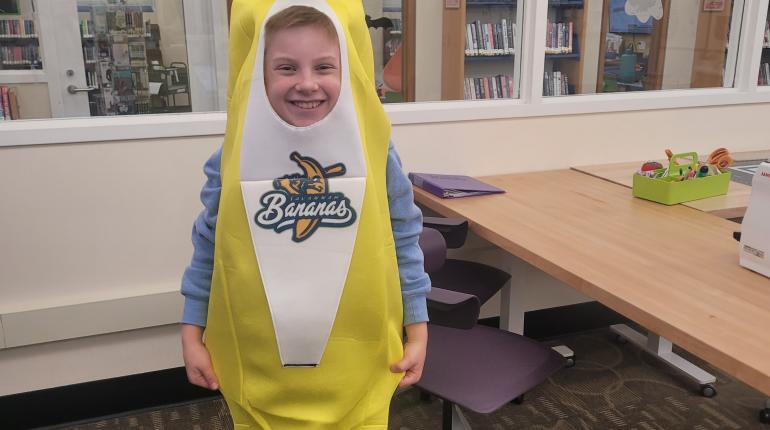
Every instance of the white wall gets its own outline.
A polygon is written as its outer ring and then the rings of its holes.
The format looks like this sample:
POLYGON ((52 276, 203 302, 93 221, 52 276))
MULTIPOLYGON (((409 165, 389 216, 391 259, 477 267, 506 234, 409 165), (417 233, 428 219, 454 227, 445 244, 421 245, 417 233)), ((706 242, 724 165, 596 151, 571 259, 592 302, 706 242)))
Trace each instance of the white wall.
MULTIPOLYGON (((146 304, 141 298, 176 294, 181 274, 191 255, 190 226, 201 207, 197 196, 204 179, 200 166, 222 140, 216 137, 173 139, 0 148, 0 329, 4 330, 0 345, 12 338, 14 347, 0 350, 0 396, 19 392, 182 365, 175 326, 182 298, 162 304, 146 304), (69 313, 73 319, 85 303, 101 325, 88 335, 99 334, 99 329, 122 330, 109 323, 109 311, 124 319, 134 317, 139 325, 123 324, 125 332, 23 346, 25 339, 34 343, 46 326, 54 333, 69 313), (40 311, 38 333, 27 333, 24 325, 7 324, 40 311), (147 321, 155 327, 135 330, 147 321), (145 353, 127 354, 137 348, 145 353)), ((721 145, 737 151, 770 149, 763 120, 770 115, 770 104, 516 119, 396 126, 392 132, 406 170, 479 175, 564 168, 577 165, 661 158, 664 150, 708 152, 721 145)), ((521 265, 479 243, 480 254, 470 256, 500 261, 502 266, 522 271, 521 265)), ((559 284, 539 274, 527 273, 525 282, 538 286, 559 284)), ((569 290, 555 288, 536 300, 549 301, 569 290)))

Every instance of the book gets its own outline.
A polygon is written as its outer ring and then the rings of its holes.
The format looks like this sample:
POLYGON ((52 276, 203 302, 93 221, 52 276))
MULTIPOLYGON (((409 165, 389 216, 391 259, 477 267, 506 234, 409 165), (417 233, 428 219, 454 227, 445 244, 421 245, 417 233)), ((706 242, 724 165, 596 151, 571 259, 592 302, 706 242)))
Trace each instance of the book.
POLYGON ((113 43, 112 47, 113 59, 115 66, 120 67, 126 67, 130 66, 129 44, 125 43, 113 43))
POLYGON ((18 100, 17 88, 13 87, 8 90, 9 97, 10 117, 11 120, 16 120, 20 119, 20 116, 18 100))
POLYGON ((0 94, 2 99, 3 111, 3 115, 5 120, 11 120, 10 101, 9 92, 9 88, 6 86, 2 86, 0 89, 0 94))
POLYGON ((134 95, 134 83, 131 71, 129 70, 117 70, 113 72, 113 86, 117 95, 120 96, 130 96, 134 95))
POLYGON ((443 198, 454 198, 483 195, 502 193, 506 191, 469 176, 461 175, 430 174, 426 173, 409 173, 408 177, 414 185, 426 191, 443 198))

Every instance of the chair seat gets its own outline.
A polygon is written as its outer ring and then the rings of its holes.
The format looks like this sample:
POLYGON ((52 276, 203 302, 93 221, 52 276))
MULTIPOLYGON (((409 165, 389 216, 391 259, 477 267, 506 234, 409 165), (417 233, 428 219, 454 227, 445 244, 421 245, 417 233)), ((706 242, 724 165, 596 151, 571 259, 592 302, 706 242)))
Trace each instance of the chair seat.
POLYGON ((440 288, 475 295, 482 305, 486 302, 510 279, 510 275, 506 272, 485 264, 470 261, 451 259, 447 259, 441 269, 429 273, 433 285, 440 288))
POLYGON ((558 353, 534 340, 502 330, 478 325, 468 331, 429 324, 429 338, 426 361, 419 387, 437 396, 479 413, 490 413, 533 388, 564 366, 564 359, 558 353))

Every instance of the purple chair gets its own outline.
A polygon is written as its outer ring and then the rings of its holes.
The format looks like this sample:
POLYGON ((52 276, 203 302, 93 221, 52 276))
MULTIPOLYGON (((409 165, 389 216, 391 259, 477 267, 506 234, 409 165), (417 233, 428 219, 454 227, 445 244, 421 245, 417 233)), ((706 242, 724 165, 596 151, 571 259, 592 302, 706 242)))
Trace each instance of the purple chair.
POLYGON ((565 365, 565 359, 550 348, 526 337, 495 328, 477 325, 481 302, 488 300, 510 279, 508 274, 486 265, 458 260, 445 260, 447 243, 452 245, 463 244, 468 222, 463 225, 450 220, 436 222, 427 218, 428 222, 420 238, 420 245, 425 255, 425 267, 433 282, 432 291, 428 294, 429 336, 427 355, 422 377, 417 386, 422 390, 441 398, 443 402, 443 430, 471 429, 457 405, 479 413, 489 413, 522 396, 565 365), (433 225, 444 231, 439 232, 433 225))

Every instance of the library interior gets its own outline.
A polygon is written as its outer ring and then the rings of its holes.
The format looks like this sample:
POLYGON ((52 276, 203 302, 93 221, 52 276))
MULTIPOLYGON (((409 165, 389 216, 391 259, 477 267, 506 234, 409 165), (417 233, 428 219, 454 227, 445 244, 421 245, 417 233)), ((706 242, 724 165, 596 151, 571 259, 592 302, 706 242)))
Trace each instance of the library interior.
MULTIPOLYGON (((427 352, 421 381, 393 393, 387 428, 398 429, 770 429, 770 225, 770 139, 764 124, 770 116, 770 0, 267 0, 276 10, 295 4, 351 13, 368 32, 366 59, 349 70, 374 68, 363 85, 387 117, 390 142, 423 220, 419 242, 432 288, 426 298, 429 318, 427 352)), ((228 111, 244 78, 232 70, 234 64, 259 64, 256 42, 247 55, 231 50, 237 37, 258 40, 260 28, 244 28, 244 13, 255 0, 0 0, 0 275, 0 429, 240 428, 222 393, 190 384, 180 341, 180 320, 186 301, 179 288, 194 251, 189 230, 209 196, 200 189, 213 176, 208 161, 243 124, 228 111)), ((270 181, 278 193, 281 180, 299 180, 295 194, 309 193, 312 183, 337 188, 346 166, 318 158, 295 161, 303 171, 270 181)), ((327 221, 298 218, 309 230, 330 231, 327 221)), ((364 109, 356 121, 377 117, 364 109)), ((292 239, 285 227, 275 237, 292 239)), ((370 131, 361 126, 361 146, 370 131)))

